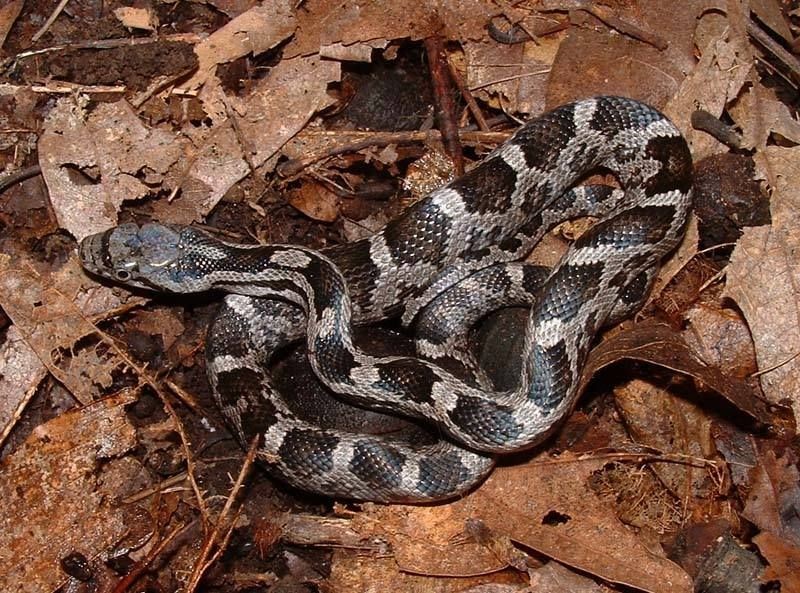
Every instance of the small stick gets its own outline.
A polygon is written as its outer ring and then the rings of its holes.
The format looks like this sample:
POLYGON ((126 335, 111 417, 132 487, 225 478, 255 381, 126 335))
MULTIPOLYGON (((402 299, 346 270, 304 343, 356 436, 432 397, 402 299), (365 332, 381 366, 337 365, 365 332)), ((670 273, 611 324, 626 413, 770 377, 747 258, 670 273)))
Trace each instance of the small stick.
POLYGON ((726 124, 710 113, 704 110, 696 110, 691 115, 691 123, 693 128, 706 132, 722 143, 734 149, 740 149, 742 146, 742 136, 731 126, 726 124))
POLYGON ((463 154, 458 135, 458 130, 454 115, 455 110, 450 90, 449 77, 444 65, 447 61, 441 39, 437 37, 429 37, 424 40, 425 47, 434 88, 434 96, 438 126, 442 134, 442 138, 445 149, 453 162, 456 175, 460 177, 464 172, 463 154))
POLYGON ((447 59, 447 64, 449 69, 450 77, 459 89, 480 130, 485 131, 491 130, 486 121, 480 108, 475 100, 466 83, 450 59, 447 59))
POLYGON ((766 50, 782 63, 785 67, 789 69, 796 79, 800 79, 800 61, 792 54, 775 41, 757 24, 752 19, 748 19, 746 25, 747 33, 761 45, 766 50))
POLYGON ((61 0, 61 1, 42 26, 32 37, 32 41, 35 42, 44 35, 66 6, 70 0, 61 0))
MULTIPOLYGON (((333 133, 348 138, 358 138, 356 140, 314 152, 304 157, 287 161, 278 166, 277 171, 282 177, 293 177, 305 168, 320 160, 339 155, 355 152, 371 147, 380 147, 392 144, 402 145, 428 141, 441 138, 440 132, 433 130, 429 131, 412 131, 381 133, 365 132, 333 133)), ((459 136, 462 142, 473 144, 490 143, 498 144, 504 142, 511 134, 507 132, 494 132, 460 131, 459 136)))
POLYGON ((235 526, 237 513, 228 522, 227 520, 235 501, 254 462, 258 448, 260 439, 257 435, 253 440, 244 461, 240 471, 222 510, 218 517, 213 531, 206 535, 200 554, 195 564, 191 575, 184 590, 188 593, 194 591, 198 585, 204 573, 219 556, 225 548, 235 526), (224 527, 225 533, 220 539, 220 533, 224 527))
POLYGON ((623 34, 653 46, 662 51, 667 49, 669 44, 665 39, 654 33, 642 29, 620 18, 610 9, 585 0, 568 0, 556 3, 547 3, 539 9, 543 12, 560 12, 574 10, 584 11, 592 15, 610 27, 623 34))
POLYGON ((41 174, 41 169, 39 165, 35 165, 12 172, 0 177, 0 195, 12 186, 23 181, 41 174))

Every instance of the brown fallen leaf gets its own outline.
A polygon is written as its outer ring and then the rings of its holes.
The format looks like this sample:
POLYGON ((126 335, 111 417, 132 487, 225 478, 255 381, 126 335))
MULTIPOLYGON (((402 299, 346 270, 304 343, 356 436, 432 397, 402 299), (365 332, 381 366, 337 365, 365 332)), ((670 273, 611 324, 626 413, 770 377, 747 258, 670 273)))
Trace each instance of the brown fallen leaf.
POLYGON ((126 7, 121 7, 114 10, 114 14, 126 28, 151 31, 155 31, 159 24, 157 15, 151 10, 142 8, 126 7))
POLYGON ((39 384, 46 375, 46 369, 34 350, 26 343, 15 326, 11 326, 7 331, 3 343, 0 347, 0 446, 4 442, 13 427, 20 417, 24 408, 36 392, 39 384))
POLYGON ((288 0, 276 0, 262 5, 257 5, 237 16, 194 47, 198 58, 198 71, 184 84, 187 89, 196 89, 212 79, 219 84, 215 74, 217 66, 250 54, 256 56, 273 47, 291 35, 295 27, 295 16, 292 2, 288 0))
POLYGON ((800 247, 800 235, 797 224, 800 207, 800 147, 789 148, 770 146, 760 153, 756 160, 762 162, 772 185, 771 207, 772 225, 746 228, 733 253, 727 269, 726 295, 734 300, 744 314, 753 336, 760 372, 759 379, 763 392, 770 402, 779 402, 788 397, 796 417, 800 417, 800 306, 800 268, 797 257, 800 247))
POLYGON ((753 53, 746 30, 746 21, 748 16, 737 2, 720 2, 723 12, 707 10, 705 3, 701 3, 703 12, 699 19, 697 30, 707 32, 702 39, 700 60, 683 81, 680 87, 664 108, 664 112, 674 121, 686 138, 692 150, 693 158, 697 161, 705 157, 729 150, 723 144, 704 132, 694 129, 690 122, 691 114, 700 108, 716 117, 721 115, 726 105, 737 97, 743 87, 751 78, 755 67, 753 53))
POLYGON ((800 474, 798 470, 796 457, 790 452, 782 457, 777 457, 774 451, 769 450, 762 454, 758 460, 756 467, 751 470, 751 484, 742 516, 765 532, 769 532, 795 545, 800 547, 800 527, 796 519, 796 510, 800 502, 800 474))
POLYGON ((635 325, 629 329, 623 330, 604 340, 590 353, 581 380, 580 392, 584 388, 594 374, 601 369, 621 359, 629 359, 649 362, 692 377, 719 394, 738 409, 763 425, 777 424, 781 419, 771 410, 770 405, 757 397, 753 389, 742 380, 727 375, 718 369, 707 365, 691 350, 682 337, 667 326, 656 322, 644 322, 635 325))
POLYGON ((138 465, 114 466, 114 478, 110 480, 104 468, 108 462, 136 446, 134 427, 127 420, 124 406, 136 400, 134 394, 121 394, 66 413, 36 428, 21 447, 0 462, 0 547, 0 589, 11 592, 54 591, 67 579, 59 562, 70 553, 77 552, 91 558, 107 552, 130 531, 128 510, 114 502, 136 475, 138 465))
MULTIPOLYGON (((429 507, 371 507, 352 521, 362 535, 385 538, 392 544, 394 559, 365 561, 343 551, 337 555, 331 578, 335 588, 361 590, 369 584, 385 590, 390 586, 404 590, 451 590, 434 576, 447 576, 460 582, 459 589, 476 582, 479 576, 503 569, 509 562, 508 555, 496 546, 484 546, 464 536, 467 521, 479 521, 486 525, 496 539, 505 537, 569 566, 609 581, 656 593, 691 592, 691 580, 677 565, 654 553, 617 520, 609 506, 598 499, 587 483, 587 479, 605 464, 602 458, 579 459, 567 453, 553 459, 542 454, 526 465, 498 468, 479 489, 452 504, 429 507), (410 574, 403 577, 396 574, 395 561, 400 570, 410 574)), ((493 582, 504 576, 495 574, 493 582)))
POLYGON ((71 99, 63 99, 51 110, 38 146, 42 174, 48 187, 50 200, 60 226, 68 231, 79 240, 90 234, 102 231, 117 223, 117 212, 123 201, 142 198, 150 192, 150 188, 138 179, 138 174, 146 169, 151 172, 150 183, 160 181, 171 166, 183 156, 181 143, 175 141, 175 134, 170 131, 146 128, 127 102, 101 103, 88 115, 79 104, 71 99))
POLYGON ((0 7, 0 47, 2 47, 8 34, 22 10, 24 4, 24 0, 12 0, 4 6, 0 7))
POLYGON ((769 564, 761 578, 762 582, 778 581, 781 585, 780 589, 781 593, 800 593, 800 547, 792 545, 771 533, 763 532, 753 538, 753 542, 758 546, 759 550, 769 564))
MULTIPOLYGON (((653 384, 643 379, 634 379, 614 389, 615 407, 622 419, 626 430, 636 444, 669 454, 683 455, 688 459, 714 459, 716 452, 711 435, 711 419, 699 405, 671 393, 663 385, 653 384)), ((707 466, 693 463, 679 464, 654 460, 648 465, 676 499, 687 504, 690 499, 710 500, 718 493, 718 484, 709 479, 707 466)))
MULTIPOLYGON (((112 342, 109 348, 74 348, 77 342, 97 330, 88 318, 96 304, 81 292, 81 281, 92 282, 80 274, 78 263, 67 264, 61 272, 48 278, 36 273, 31 262, 22 260, 12 265, 8 261, 0 262, 0 304, 21 337, 36 354, 47 370, 63 384, 80 403, 89 404, 103 393, 99 386, 107 385, 115 371, 129 367, 112 342)), ((106 306, 110 300, 104 297, 111 292, 106 291, 92 291, 106 306)), ((142 299, 135 297, 132 302, 142 299)))
POLYGON ((339 217, 339 197, 320 183, 306 182, 296 189, 289 192, 287 196, 288 202, 298 210, 310 218, 323 222, 333 222, 339 217))

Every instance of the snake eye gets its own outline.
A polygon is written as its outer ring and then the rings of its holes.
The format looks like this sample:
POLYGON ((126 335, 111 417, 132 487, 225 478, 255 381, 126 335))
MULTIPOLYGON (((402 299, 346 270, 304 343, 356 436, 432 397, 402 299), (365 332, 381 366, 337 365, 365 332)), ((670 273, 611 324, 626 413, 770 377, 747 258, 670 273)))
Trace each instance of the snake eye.
POLYGON ((120 269, 115 271, 115 278, 120 281, 123 282, 130 280, 131 276, 130 272, 124 269, 120 269))

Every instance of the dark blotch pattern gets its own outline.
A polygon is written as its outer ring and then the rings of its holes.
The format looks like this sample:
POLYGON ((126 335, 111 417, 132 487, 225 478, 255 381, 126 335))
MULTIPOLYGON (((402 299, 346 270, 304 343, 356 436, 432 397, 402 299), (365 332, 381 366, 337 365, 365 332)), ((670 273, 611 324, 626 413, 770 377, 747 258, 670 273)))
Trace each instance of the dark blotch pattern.
POLYGON ((645 149, 646 156, 659 161, 662 165, 657 174, 646 181, 645 188, 646 192, 651 195, 676 190, 687 192, 691 189, 692 181, 692 160, 687 144, 682 137, 676 136, 674 137, 662 137, 651 139, 645 149))
POLYGON ((484 442, 490 442, 501 446, 516 439, 522 433, 522 427, 513 416, 513 409, 507 406, 502 406, 488 401, 464 394, 460 394, 454 408, 448 414, 452 421, 458 425, 464 433, 484 442))
POLYGON ((666 206, 647 206, 635 207, 628 209, 611 219, 601 221, 588 232, 581 236, 575 243, 576 248, 605 246, 617 249, 623 249, 633 245, 648 244, 655 244, 663 240, 670 227, 670 223, 675 215, 675 207, 666 206))
POLYGON ((343 344, 339 337, 341 336, 332 335, 323 339, 319 337, 315 340, 314 349, 317 363, 324 376, 335 382, 351 384, 350 375, 351 371, 358 365, 353 355, 343 344))
POLYGON ((367 484, 382 488, 392 488, 400 484, 402 468, 407 458, 395 448, 371 439, 365 439, 355 443, 353 456, 349 464, 350 471, 367 484))
POLYGON ((349 293, 352 299, 354 307, 358 310, 369 309, 371 297, 377 287, 377 281, 380 277, 379 270, 370 255, 370 246, 368 240, 362 240, 355 242, 336 246, 322 251, 335 261, 348 284, 349 293))
POLYGON ((445 252, 450 240, 451 226, 450 218, 441 211, 438 206, 426 199, 415 209, 388 224, 383 233, 389 250, 397 264, 409 266, 440 261, 445 252))
POLYGON ((551 347, 546 349, 538 345, 534 346, 531 371, 533 377, 528 395, 528 399, 535 402, 545 417, 554 410, 567 396, 571 382, 569 370, 569 360, 567 355, 565 342, 561 341, 551 347))
POLYGON ((646 294, 650 287, 650 276, 646 271, 642 271, 626 285, 622 289, 619 296, 620 300, 626 304, 633 305, 642 302, 646 294))
POLYGON ((432 403, 432 388, 437 379, 435 373, 426 365, 419 361, 410 359, 400 359, 385 363, 379 363, 375 365, 380 378, 376 386, 394 394, 405 400, 409 400, 419 402, 432 403))
POLYGON ((576 135, 576 130, 574 120, 574 105, 567 105, 528 123, 517 132, 510 142, 519 146, 523 153, 528 166, 543 169, 551 169, 559 159, 563 150, 576 135))
POLYGON ((550 320, 554 318, 567 322, 575 316, 587 301, 591 300, 597 293, 604 268, 604 263, 599 261, 593 263, 580 265, 576 264, 564 265, 555 273, 547 284, 537 307, 535 318, 541 322, 550 320))
POLYGON ((303 468, 311 476, 328 472, 333 469, 333 453, 340 441, 337 437, 323 432, 305 429, 294 429, 287 433, 278 451, 278 455, 284 465, 294 468, 303 468))
POLYGON ((615 97, 598 97, 596 101, 596 107, 592 118, 589 123, 590 128, 597 130, 610 137, 616 135, 621 129, 638 128, 643 128, 655 121, 663 119, 663 116, 653 109, 646 105, 638 103, 633 103, 627 99, 615 97))
POLYGON ((469 471, 462 463, 457 454, 453 453, 448 453, 429 458, 424 458, 419 462, 418 489, 432 498, 440 498, 456 491, 471 477, 469 471))
POLYGON ((537 293, 542 287, 552 269, 544 266, 530 264, 523 266, 523 277, 522 284, 525 290, 531 293, 537 293))
POLYGON ((248 441, 262 433, 276 422, 278 418, 276 408, 270 400, 262 396, 264 386, 262 374, 247 368, 219 372, 217 377, 219 404, 223 406, 234 406, 242 400, 250 402, 249 409, 240 416, 243 437, 248 441), (257 401, 257 405, 252 404, 257 401))
POLYGON ((332 307, 337 310, 341 307, 341 302, 347 291, 342 278, 329 263, 321 259, 313 258, 303 272, 314 292, 312 305, 314 310, 319 317, 326 308, 332 307))
POLYGON ((480 213, 493 212, 506 212, 511 206, 511 196, 517 180, 516 172, 499 156, 486 161, 460 178, 453 181, 448 187, 457 191, 463 198, 466 208, 470 212, 480 213))

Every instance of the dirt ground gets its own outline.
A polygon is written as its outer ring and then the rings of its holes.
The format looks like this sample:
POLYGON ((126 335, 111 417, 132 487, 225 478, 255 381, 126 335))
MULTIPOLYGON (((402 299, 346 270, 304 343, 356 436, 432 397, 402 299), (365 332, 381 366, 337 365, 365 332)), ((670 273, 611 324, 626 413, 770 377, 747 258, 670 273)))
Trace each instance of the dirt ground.
MULTIPOLYGON (((0 13, 0 501, 0 590, 25 592, 490 591, 800 592, 800 481, 795 417, 800 411, 800 125, 798 118, 800 4, 787 0, 688 0, 677 4, 645 0, 398 0, 390 2, 256 0, 4 0, 0 13), (689 142, 694 162, 694 207, 684 242, 663 264, 652 296, 641 312, 599 337, 583 372, 582 397, 555 435, 534 449, 503 457, 487 481, 466 494, 435 505, 386 505, 311 495, 274 478, 232 437, 213 401, 205 370, 205 338, 221 295, 166 296, 127 290, 84 274, 75 248, 83 238, 124 222, 198 225, 233 243, 298 243, 315 249, 351 242, 375 232, 425 195, 474 166, 524 121, 572 100, 613 94, 642 100, 665 112, 689 142)), ((528 311, 514 307, 493 313, 470 333, 474 353, 498 389, 517 382, 528 311)), ((321 386, 299 345, 276 355, 275 383, 309 419, 356 415, 321 386)), ((375 355, 414 355, 413 334, 394 319, 355 332, 360 345, 375 355)), ((543 239, 529 259, 552 267, 592 220, 563 223, 543 239)), ((356 417, 370 433, 438 431, 378 413, 356 417)), ((609 171, 587 171, 586 182, 616 184, 609 171)))

